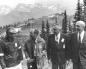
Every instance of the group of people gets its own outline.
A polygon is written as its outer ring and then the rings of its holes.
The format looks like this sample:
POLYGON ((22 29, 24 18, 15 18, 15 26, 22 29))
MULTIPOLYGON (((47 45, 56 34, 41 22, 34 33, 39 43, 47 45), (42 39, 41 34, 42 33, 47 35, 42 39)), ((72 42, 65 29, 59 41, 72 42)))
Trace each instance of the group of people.
MULTIPOLYGON (((38 30, 34 30, 34 32, 30 32, 30 39, 26 40, 28 41, 26 42, 24 48, 25 46, 24 52, 25 50, 25 54, 26 52, 31 60, 32 59, 35 60, 31 63, 33 69, 42 69, 42 68, 44 65, 43 56, 47 57, 46 56, 45 51, 46 53, 45 49, 46 51, 46 44, 44 39, 42 37, 41 39, 40 32, 38 30)), ((28 63, 29 64, 30 66, 30 63, 28 63)), ((29 69, 30 69, 30 68, 29 67, 29 69)))
POLYGON ((46 54, 45 47, 46 49, 46 44, 43 38, 40 37, 40 33, 39 30, 35 29, 30 31, 30 36, 28 36, 28 40, 24 43, 24 46, 22 46, 21 41, 18 40, 18 37, 16 38, 18 32, 17 32, 13 29, 16 29, 12 27, 8 27, 6 31, 6 36, 0 39, 0 65, 2 69, 27 69, 25 68, 30 69, 42 69, 43 64, 44 66, 43 58, 41 57, 46 56, 45 52, 46 54), (26 64, 23 60, 25 59, 27 61, 26 64), (27 66, 26 68, 24 67, 27 66))
MULTIPOLYGON (((62 33, 62 32, 61 28, 57 27, 58 26, 54 27, 54 34, 50 35, 48 40, 47 51, 48 59, 51 60, 52 64, 52 69, 66 69, 68 68, 64 65, 67 63, 71 61, 72 63, 73 64, 71 69, 86 69, 86 33, 84 29, 85 29, 85 22, 83 21, 77 21, 76 24, 76 30, 75 32, 67 33, 66 34, 62 33)), ((69 67, 68 69, 70 69, 69 67)))
POLYGON ((51 61, 52 63, 52 69, 66 69, 65 67, 65 63, 67 63, 71 61, 73 64, 73 69, 86 69, 86 33, 84 29, 85 29, 85 22, 83 21, 77 21, 76 24, 76 31, 71 33, 62 33, 62 28, 58 26, 57 25, 53 27, 53 34, 49 34, 47 43, 46 45, 46 41, 40 36, 40 34, 39 30, 35 29, 30 32, 30 36, 29 36, 27 41, 25 43, 23 47, 22 46, 19 40, 15 39, 16 33, 18 32, 15 32, 13 27, 11 27, 7 28, 6 32, 6 36, 0 40, 0 65, 2 69, 25 69, 21 66, 23 66, 21 61, 24 59, 24 54, 26 59, 27 59, 27 63, 26 64, 28 69, 42 69, 44 65, 45 61, 43 57, 47 57, 48 61, 51 61))

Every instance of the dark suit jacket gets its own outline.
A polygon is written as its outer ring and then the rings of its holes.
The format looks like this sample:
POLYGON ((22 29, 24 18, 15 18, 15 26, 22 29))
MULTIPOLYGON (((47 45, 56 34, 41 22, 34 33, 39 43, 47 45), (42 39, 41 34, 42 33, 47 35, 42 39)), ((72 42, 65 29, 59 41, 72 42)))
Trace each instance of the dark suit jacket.
POLYGON ((30 39, 28 39, 24 46, 25 46, 25 51, 30 58, 33 59, 34 57, 34 53, 35 41, 31 36, 30 39))
POLYGON ((61 41, 63 37, 64 40, 64 36, 65 35, 61 34, 59 45, 55 40, 55 35, 53 34, 51 35, 50 35, 48 39, 47 52, 48 58, 51 58, 52 63, 60 63, 58 64, 62 63, 60 64, 64 63, 65 59, 65 48, 63 48, 63 43, 64 45, 65 41, 63 42, 61 41))
POLYGON ((66 34, 65 35, 65 46, 66 44, 65 49, 65 56, 66 60, 69 60, 71 57, 71 37, 72 33, 68 33, 66 34))
POLYGON ((77 39, 79 39, 77 37, 77 33, 73 33, 71 34, 70 45, 70 49, 71 51, 70 52, 71 56, 70 57, 73 61, 74 63, 78 63, 79 61, 79 43, 77 39))
POLYGON ((84 34, 84 39, 83 37, 82 43, 79 43, 77 39, 78 39, 77 36, 76 32, 75 34, 74 32, 71 36, 70 44, 70 48, 71 52, 70 51, 71 57, 74 63, 79 63, 79 62, 84 60, 85 62, 86 60, 86 31, 84 34))
POLYGON ((85 63, 85 67, 86 65, 86 33, 85 31, 84 36, 82 42, 80 45, 79 54, 80 61, 81 63, 85 63))

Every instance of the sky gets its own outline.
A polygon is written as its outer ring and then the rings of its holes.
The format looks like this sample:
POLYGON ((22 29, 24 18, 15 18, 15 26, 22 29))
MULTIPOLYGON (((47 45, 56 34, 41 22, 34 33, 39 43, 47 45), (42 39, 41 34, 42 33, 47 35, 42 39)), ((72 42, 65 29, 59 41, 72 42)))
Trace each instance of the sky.
MULTIPOLYGON (((76 8, 77 0, 0 0, 0 5, 6 5, 12 8, 15 8, 17 4, 21 3, 28 4, 33 4, 37 3, 46 4, 52 4, 50 3, 62 5, 66 10, 67 8, 67 12, 70 13, 74 13, 76 8)), ((80 1, 82 2, 83 0, 80 1)))

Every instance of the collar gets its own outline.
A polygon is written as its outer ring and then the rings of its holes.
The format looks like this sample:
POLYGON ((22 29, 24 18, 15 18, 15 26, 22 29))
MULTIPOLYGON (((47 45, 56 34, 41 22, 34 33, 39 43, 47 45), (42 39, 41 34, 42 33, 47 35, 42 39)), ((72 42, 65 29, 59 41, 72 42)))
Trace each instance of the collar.
POLYGON ((82 39, 83 41, 85 31, 84 30, 80 33, 81 41, 82 43, 82 39))
POLYGON ((58 36, 59 39, 60 37, 60 33, 61 35, 60 31, 57 36, 58 36))
POLYGON ((56 35, 54 36, 57 37, 59 38, 61 34, 60 32, 56 35))
POLYGON ((59 31, 58 35, 55 35, 55 40, 59 43, 60 38, 61 34, 59 31))

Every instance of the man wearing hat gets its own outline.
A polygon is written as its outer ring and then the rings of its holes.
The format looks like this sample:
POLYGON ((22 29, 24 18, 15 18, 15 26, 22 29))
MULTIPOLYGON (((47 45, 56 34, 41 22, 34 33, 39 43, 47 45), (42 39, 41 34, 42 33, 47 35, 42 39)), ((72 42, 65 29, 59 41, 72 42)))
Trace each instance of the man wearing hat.
POLYGON ((0 60, 2 62, 0 62, 3 69, 22 69, 22 66, 20 62, 22 59, 22 55, 21 57, 19 56, 23 54, 21 53, 22 54, 18 53, 21 51, 21 47, 19 43, 17 42, 19 41, 15 41, 14 36, 14 34, 18 33, 14 30, 16 29, 12 27, 8 27, 10 28, 7 28, 6 33, 6 37, 0 41, 0 50, 3 54, 3 56, 2 57, 0 55, 0 58, 1 58, 3 59, 0 59, 0 60), (21 59, 20 60, 20 58, 21 58, 21 59))
POLYGON ((86 69, 86 32, 84 30, 85 26, 85 22, 83 21, 77 21, 76 24, 76 32, 71 34, 70 45, 70 50, 72 51, 70 51, 72 62, 73 60, 73 69, 86 69))
POLYGON ((63 69, 63 65, 65 62, 65 40, 64 35, 61 31, 61 27, 60 27, 56 25, 55 27, 54 25, 53 31, 54 29, 54 34, 50 35, 48 39, 48 43, 47 50, 48 59, 50 59, 52 63, 52 69, 59 69, 57 68, 62 69, 63 69))

